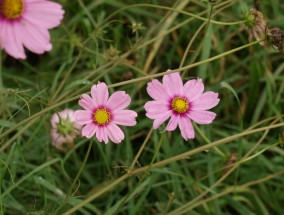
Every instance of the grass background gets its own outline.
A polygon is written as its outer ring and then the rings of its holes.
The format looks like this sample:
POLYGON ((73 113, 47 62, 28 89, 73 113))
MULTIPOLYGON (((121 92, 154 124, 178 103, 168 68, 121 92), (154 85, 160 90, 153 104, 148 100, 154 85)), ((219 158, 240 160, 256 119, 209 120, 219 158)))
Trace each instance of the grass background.
MULTIPOLYGON (((60 0, 65 12, 63 23, 58 28, 51 30, 53 48, 51 52, 39 56, 29 52, 27 61, 16 60, 1 52, 1 72, 4 87, 0 91, 0 214, 194 214, 284 214, 283 149, 281 145, 281 134, 283 145, 284 67, 284 56, 272 47, 264 48, 258 44, 250 45, 248 29, 244 25, 244 13, 254 6, 252 1, 223 0, 214 5, 205 1, 194 0, 136 1, 124 0, 72 1, 60 0), (132 96, 132 102, 130 108, 138 112, 138 125, 131 128, 123 128, 126 138, 121 144, 104 144, 77 137, 74 150, 61 152, 51 145, 50 133, 50 118, 52 114, 65 108, 80 109, 77 103, 81 94, 90 91, 91 86, 99 81, 108 83, 110 92, 123 89, 132 96), (143 106, 150 98, 146 92, 146 83, 169 68, 180 71, 185 81, 198 77, 202 77, 207 90, 219 92, 221 102, 214 110, 218 116, 211 125, 195 126, 196 138, 187 142, 182 139, 179 130, 161 133, 163 127, 152 132, 152 121, 145 117, 143 106), (137 162, 134 158, 139 149, 143 150, 137 162), (213 21, 208 24, 209 15, 213 21)), ((284 28, 284 6, 280 0, 261 0, 260 8, 266 20, 273 25, 284 28)))

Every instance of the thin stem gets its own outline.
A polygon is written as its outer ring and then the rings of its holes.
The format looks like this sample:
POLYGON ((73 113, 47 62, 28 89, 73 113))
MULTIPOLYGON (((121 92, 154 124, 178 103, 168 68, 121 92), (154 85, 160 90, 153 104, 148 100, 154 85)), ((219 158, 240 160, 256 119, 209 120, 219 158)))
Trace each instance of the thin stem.
POLYGON ((65 83, 69 77, 71 73, 74 69, 82 55, 82 48, 79 52, 79 53, 75 60, 71 66, 71 67, 64 76, 64 77, 60 84, 57 88, 56 92, 53 94, 52 101, 56 98, 58 94, 63 87, 65 83))
POLYGON ((73 187, 74 189, 75 185, 79 178, 85 166, 87 161, 92 147, 93 141, 94 140, 91 140, 88 147, 87 152, 79 170, 75 178, 72 183, 67 195, 66 195, 64 200, 62 204, 57 209, 55 212, 56 215, 61 209, 62 209, 69 199, 71 195, 72 191, 73 193, 73 187))
POLYGON ((119 184, 123 181, 129 177, 129 175, 128 174, 124 174, 119 178, 117 179, 112 183, 100 190, 93 195, 89 197, 85 200, 83 201, 79 204, 67 211, 63 213, 65 215, 74 213, 76 211, 88 203, 92 201, 106 192, 110 190, 114 187, 119 184))
MULTIPOLYGON (((129 8, 141 7, 145 7, 156 8, 165 10, 169 10, 177 12, 181 14, 182 14, 201 20, 207 22, 209 21, 209 19, 196 15, 195 14, 180 10, 179 10, 175 8, 165 6, 149 4, 133 4, 135 5, 131 5, 118 10, 115 12, 104 21, 106 22, 114 16, 124 10, 131 9, 129 8)), ((246 22, 246 20, 244 20, 233 22, 219 22, 221 21, 210 20, 210 23, 221 25, 237 25, 242 24, 246 22)))
MULTIPOLYGON (((164 37, 162 37, 154 43, 151 51, 148 55, 148 56, 145 62, 143 70, 145 74, 146 74, 152 62, 156 55, 156 54, 160 48, 161 45, 163 41, 164 37)), ((160 35, 167 30, 176 18, 178 15, 176 12, 171 14, 170 14, 161 27, 159 32, 156 34, 160 35)), ((176 9, 179 11, 183 9, 189 2, 189 0, 182 0, 184 1, 180 1, 179 4, 176 4, 176 9)))
POLYGON ((128 172, 130 175, 132 171, 142 152, 148 141, 153 131, 153 128, 151 128, 151 129, 148 133, 143 143, 135 157, 128 171, 128 172))
MULTIPOLYGON (((204 140, 207 144, 210 144, 211 142, 206 136, 200 129, 197 125, 196 127, 196 124, 194 124, 194 128, 196 129, 199 134, 204 140)), ((213 147, 213 148, 220 156, 224 158, 226 157, 224 153, 217 147, 213 147)))
MULTIPOLYGON (((148 168, 144 173, 142 177, 132 190, 130 191, 122 201, 117 209, 118 211, 120 207, 126 202, 130 195, 134 194, 132 193, 138 188, 148 175, 149 170, 150 171, 153 164, 156 159, 157 156, 160 149, 161 145, 162 142, 164 137, 164 133, 163 133, 160 139, 158 146, 152 159, 149 165, 148 164, 148 168)), ((130 174, 129 175, 130 177, 130 174)))

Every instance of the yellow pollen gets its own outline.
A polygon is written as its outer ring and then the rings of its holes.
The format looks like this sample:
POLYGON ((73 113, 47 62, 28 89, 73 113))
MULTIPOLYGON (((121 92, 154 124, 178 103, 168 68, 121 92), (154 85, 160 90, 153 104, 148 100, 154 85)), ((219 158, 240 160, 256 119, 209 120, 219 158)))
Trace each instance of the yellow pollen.
POLYGON ((173 110, 181 114, 186 112, 189 108, 189 104, 187 100, 183 98, 179 97, 177 97, 173 99, 171 103, 171 106, 173 110))
POLYGON ((100 108, 102 109, 97 109, 94 114, 94 121, 99 125, 104 125, 110 121, 110 113, 104 108, 100 108))
POLYGON ((0 4, 0 14, 6 18, 11 20, 19 18, 22 14, 24 9, 24 5, 23 0, 2 0, 0 4))

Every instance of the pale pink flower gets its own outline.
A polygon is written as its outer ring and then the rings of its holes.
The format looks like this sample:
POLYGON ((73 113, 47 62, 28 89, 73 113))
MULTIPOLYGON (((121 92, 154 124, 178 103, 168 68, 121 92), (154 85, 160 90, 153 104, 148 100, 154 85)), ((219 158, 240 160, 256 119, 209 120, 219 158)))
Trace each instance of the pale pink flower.
POLYGON ((52 125, 51 132, 52 144, 57 148, 61 150, 64 150, 64 144, 68 145, 72 147, 74 142, 74 139, 79 135, 82 128, 83 127, 75 122, 74 114, 74 110, 68 109, 64 109, 64 110, 53 114, 52 118, 51 119, 51 127, 52 125))
POLYGON ((93 86, 91 90, 91 97, 87 94, 83 94, 78 104, 86 110, 79 110, 75 111, 75 119, 78 124, 85 125, 82 130, 82 136, 89 138, 92 138, 95 134, 99 142, 104 141, 106 145, 110 139, 113 143, 120 143, 124 138, 124 132, 116 125, 131 126, 136 125, 136 121, 137 113, 131 110, 124 110, 130 104, 131 100, 130 96, 123 91, 118 91, 114 93, 109 97, 109 94, 107 86, 105 83, 99 83, 93 86))
POLYGON ((195 135, 191 120, 192 120, 199 124, 210 124, 216 118, 216 114, 207 110, 212 108, 219 103, 218 93, 210 91, 204 93, 204 86, 201 79, 195 79, 187 81, 184 86, 179 73, 172 73, 163 77, 163 83, 162 83, 155 79, 148 83, 147 90, 148 94, 155 100, 145 103, 144 107, 147 113, 146 114, 147 117, 154 120, 153 124, 153 128, 156 129, 163 123, 170 118, 169 122, 164 130, 173 131, 179 126, 182 136, 186 140, 193 139, 195 135))
POLYGON ((52 48, 50 41, 50 35, 47 29, 51 29, 59 25, 63 17, 64 12, 60 4, 45 0, 0 0, 0 47, 6 51, 7 53, 15 58, 25 59, 26 57, 24 47, 37 54, 42 54, 46 51, 50 51, 52 48))

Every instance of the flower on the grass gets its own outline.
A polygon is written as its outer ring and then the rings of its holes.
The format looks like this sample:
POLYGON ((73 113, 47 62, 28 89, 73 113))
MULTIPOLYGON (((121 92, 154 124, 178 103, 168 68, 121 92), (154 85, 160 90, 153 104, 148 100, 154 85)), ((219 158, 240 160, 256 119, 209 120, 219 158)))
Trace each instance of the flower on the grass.
POLYGON ((75 111, 75 119, 78 124, 85 125, 82 130, 82 136, 89 138, 93 137, 95 135, 99 142, 104 141, 106 145, 110 140, 115 143, 120 143, 124 138, 124 134, 122 130, 117 125, 132 126, 136 125, 136 121, 137 113, 131 110, 124 110, 130 104, 131 100, 130 96, 123 91, 114 92, 109 98, 109 94, 107 86, 105 83, 101 82, 93 86, 91 90, 91 97, 87 94, 83 94, 78 102, 81 107, 86 110, 79 110, 75 111))
POLYGON ((193 139, 195 135, 191 120, 192 120, 199 124, 210 124, 215 119, 216 115, 215 113, 208 111, 219 103, 218 93, 210 91, 204 93, 204 86, 201 79, 195 79, 187 81, 184 86, 179 73, 172 73, 163 77, 163 81, 162 83, 155 79, 148 83, 147 90, 148 94, 155 100, 145 103, 144 107, 147 113, 146 114, 147 117, 154 120, 153 124, 153 128, 156 129, 169 118, 170 118, 165 130, 169 131, 173 131, 179 126, 182 136, 186 140, 193 139))
POLYGON ((37 54, 42 54, 46 51, 50 51, 52 48, 50 41, 50 35, 48 30, 59 25, 63 17, 64 12, 60 4, 45 0, 0 0, 0 47, 6 51, 7 53, 15 58, 25 59, 26 57, 24 47, 37 54))
POLYGON ((52 144, 57 148, 61 150, 64 150, 66 145, 67 146, 72 147, 74 142, 74 140, 80 133, 82 126, 76 123, 74 116, 74 110, 68 109, 64 109, 64 110, 53 114, 52 118, 51 119, 51 127, 52 125, 51 132, 52 144))

